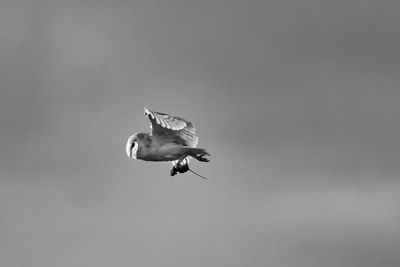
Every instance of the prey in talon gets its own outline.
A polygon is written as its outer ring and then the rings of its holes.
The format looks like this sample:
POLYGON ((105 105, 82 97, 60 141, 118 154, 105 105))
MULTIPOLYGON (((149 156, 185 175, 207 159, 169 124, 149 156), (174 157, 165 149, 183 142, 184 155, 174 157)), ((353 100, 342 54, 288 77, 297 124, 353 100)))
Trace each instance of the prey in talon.
POLYGON ((197 148, 199 138, 195 134, 195 128, 193 124, 185 119, 165 113, 157 112, 145 108, 144 114, 148 117, 151 123, 151 133, 138 133, 129 137, 126 146, 126 150, 127 156, 136 159, 147 161, 170 161, 173 166, 170 172, 171 176, 189 171, 202 178, 207 179, 207 178, 196 173, 189 168, 189 161, 192 157, 201 162, 209 162, 210 155, 204 148, 197 148))

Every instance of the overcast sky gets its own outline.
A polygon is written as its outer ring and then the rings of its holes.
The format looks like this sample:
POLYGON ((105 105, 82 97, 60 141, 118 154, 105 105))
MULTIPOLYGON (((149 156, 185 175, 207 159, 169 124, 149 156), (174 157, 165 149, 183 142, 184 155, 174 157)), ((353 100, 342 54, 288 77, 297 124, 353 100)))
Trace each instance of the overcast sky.
POLYGON ((0 2, 0 266, 97 266, 191 266, 356 267, 400 266, 400 163, 400 3, 396 1, 285 1, 94 1, 9 0, 0 2), (191 168, 210 179, 203 180, 189 173, 169 178, 170 164, 135 161, 125 155, 125 142, 132 133, 149 132, 149 120, 142 114, 145 106, 151 109, 184 117, 196 125, 200 147, 208 149, 212 156, 210 163, 191 161, 191 168))

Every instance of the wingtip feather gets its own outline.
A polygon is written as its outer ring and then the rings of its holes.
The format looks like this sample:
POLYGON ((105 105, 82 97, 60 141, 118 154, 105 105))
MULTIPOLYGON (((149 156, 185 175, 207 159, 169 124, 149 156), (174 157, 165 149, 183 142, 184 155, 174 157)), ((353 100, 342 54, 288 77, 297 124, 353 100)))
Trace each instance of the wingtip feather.
POLYGON ((144 109, 144 113, 146 116, 150 116, 153 120, 154 118, 154 116, 150 110, 146 107, 144 109))

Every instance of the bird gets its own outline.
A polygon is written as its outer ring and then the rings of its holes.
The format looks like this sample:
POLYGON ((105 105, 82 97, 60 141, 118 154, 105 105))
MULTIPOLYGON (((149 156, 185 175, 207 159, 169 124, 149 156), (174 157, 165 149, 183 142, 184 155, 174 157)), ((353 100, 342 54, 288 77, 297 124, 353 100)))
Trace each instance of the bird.
POLYGON ((189 160, 192 157, 201 162, 210 162, 210 155, 204 148, 197 148, 199 138, 195 134, 195 129, 194 124, 183 118, 169 114, 153 111, 145 107, 144 113, 150 121, 151 133, 137 133, 130 136, 127 141, 126 146, 126 153, 129 158, 146 161, 161 162, 167 161, 171 162, 173 166, 169 173, 172 177, 178 173, 183 173, 190 171, 202 178, 207 179, 207 178, 198 174, 189 168, 189 160))

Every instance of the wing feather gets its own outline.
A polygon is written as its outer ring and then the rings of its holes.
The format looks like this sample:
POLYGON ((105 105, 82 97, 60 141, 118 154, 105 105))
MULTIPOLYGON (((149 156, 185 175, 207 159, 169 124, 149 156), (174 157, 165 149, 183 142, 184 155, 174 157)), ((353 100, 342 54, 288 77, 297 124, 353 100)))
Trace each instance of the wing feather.
POLYGON ((174 139, 177 142, 185 146, 196 147, 198 143, 198 138, 195 134, 195 128, 193 124, 185 119, 165 113, 157 112, 145 108, 144 114, 148 117, 151 123, 152 135, 167 136, 174 139))

